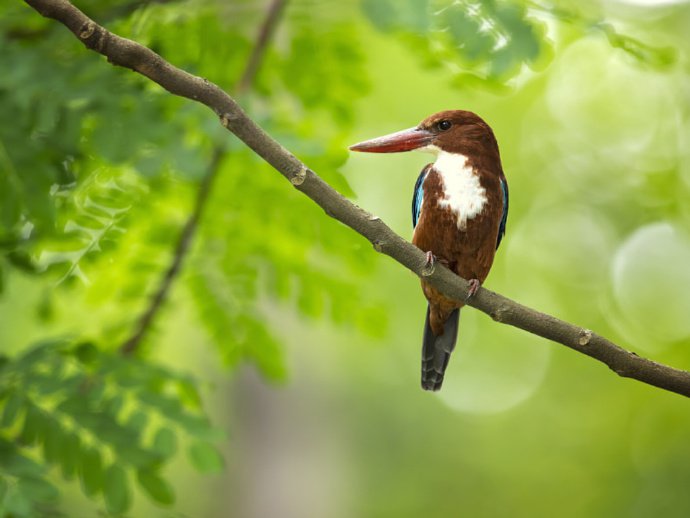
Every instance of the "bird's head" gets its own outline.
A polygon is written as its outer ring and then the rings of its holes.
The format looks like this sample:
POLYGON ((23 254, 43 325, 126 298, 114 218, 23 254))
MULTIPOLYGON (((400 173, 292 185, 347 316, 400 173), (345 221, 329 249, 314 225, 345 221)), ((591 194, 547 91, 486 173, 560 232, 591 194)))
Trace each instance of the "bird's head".
POLYGON ((448 110, 431 115, 425 119, 416 127, 358 143, 348 148, 353 151, 379 153, 388 153, 418 150, 428 151, 433 153, 446 152, 468 156, 484 152, 497 150, 497 144, 493 132, 486 122, 477 115, 472 112, 461 110, 448 110))

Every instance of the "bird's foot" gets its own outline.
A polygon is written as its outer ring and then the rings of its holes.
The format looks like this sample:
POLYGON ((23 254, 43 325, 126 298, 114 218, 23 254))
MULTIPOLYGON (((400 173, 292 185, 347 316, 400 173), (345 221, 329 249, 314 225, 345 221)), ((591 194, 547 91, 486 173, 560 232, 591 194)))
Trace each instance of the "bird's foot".
POLYGON ((426 251, 426 259, 421 274, 422 276, 427 277, 433 274, 435 269, 436 258, 431 251, 426 251))
POLYGON ((468 289, 468 293, 465 299, 466 302, 476 294, 479 289, 481 285, 481 283, 478 279, 474 278, 467 281, 469 285, 468 289))
POLYGON ((445 259, 441 258, 437 258, 431 251, 426 251, 426 259, 423 270, 422 275, 427 276, 433 274, 437 262, 441 264, 446 267, 449 267, 449 262, 445 259))
POLYGON ((436 257, 431 251, 426 251, 426 258, 425 267, 432 267, 438 262, 446 267, 449 267, 449 261, 445 259, 436 257))

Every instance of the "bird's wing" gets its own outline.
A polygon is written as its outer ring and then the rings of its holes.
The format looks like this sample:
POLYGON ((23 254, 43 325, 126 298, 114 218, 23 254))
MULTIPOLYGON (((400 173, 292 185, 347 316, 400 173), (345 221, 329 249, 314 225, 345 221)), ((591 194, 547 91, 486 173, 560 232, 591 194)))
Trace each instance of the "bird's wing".
POLYGON ((509 195, 508 186, 507 182, 505 178, 501 178, 500 183, 503 196, 503 210, 502 217, 500 222, 498 235, 496 248, 498 248, 505 233, 507 221, 509 204, 509 195))
POLYGON ((412 216, 413 228, 415 228, 420 217, 423 200, 423 184, 428 172, 433 164, 429 164, 424 167, 417 179, 414 189, 412 203, 412 216))

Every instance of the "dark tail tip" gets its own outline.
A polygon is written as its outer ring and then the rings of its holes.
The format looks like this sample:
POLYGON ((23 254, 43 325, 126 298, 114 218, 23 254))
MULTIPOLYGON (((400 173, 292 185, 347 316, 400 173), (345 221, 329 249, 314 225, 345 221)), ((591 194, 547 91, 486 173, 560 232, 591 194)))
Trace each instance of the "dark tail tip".
POLYGON ((444 333, 439 336, 435 336, 432 331, 429 324, 429 306, 427 309, 423 339, 422 358, 422 362, 421 385, 424 390, 432 391, 436 391, 440 390, 443 382, 445 372, 452 352, 455 346, 457 337, 459 318, 459 309, 454 310, 450 315, 444 325, 444 333))

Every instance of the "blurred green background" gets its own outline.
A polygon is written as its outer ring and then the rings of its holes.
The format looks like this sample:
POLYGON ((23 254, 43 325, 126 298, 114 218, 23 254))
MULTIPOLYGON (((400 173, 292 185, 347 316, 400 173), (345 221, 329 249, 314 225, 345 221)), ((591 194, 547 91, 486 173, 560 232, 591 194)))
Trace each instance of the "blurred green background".
MULTIPOLYGON (((316 207, 220 127, 212 113, 86 51, 67 30, 15 1, 0 16, 0 492, 1 516, 319 517, 494 516, 529 517, 690 517, 690 405, 684 398, 618 376, 584 355, 494 322, 473 309, 463 310, 459 343, 439 395, 419 389, 419 360, 425 303, 416 278, 316 207), (201 182, 210 171, 215 179, 181 271, 133 356, 121 353, 167 270, 201 182)), ((690 369, 690 39, 690 3, 683 1, 364 0, 360 1, 287 0, 249 88, 237 87, 272 1, 81 1, 76 5, 113 31, 151 47, 177 65, 230 91, 264 128, 341 192, 409 238, 411 189, 427 155, 348 155, 347 144, 409 127, 440 109, 470 109, 495 128, 512 196, 507 233, 486 286, 515 300, 591 329, 644 356, 685 369, 690 369)))

